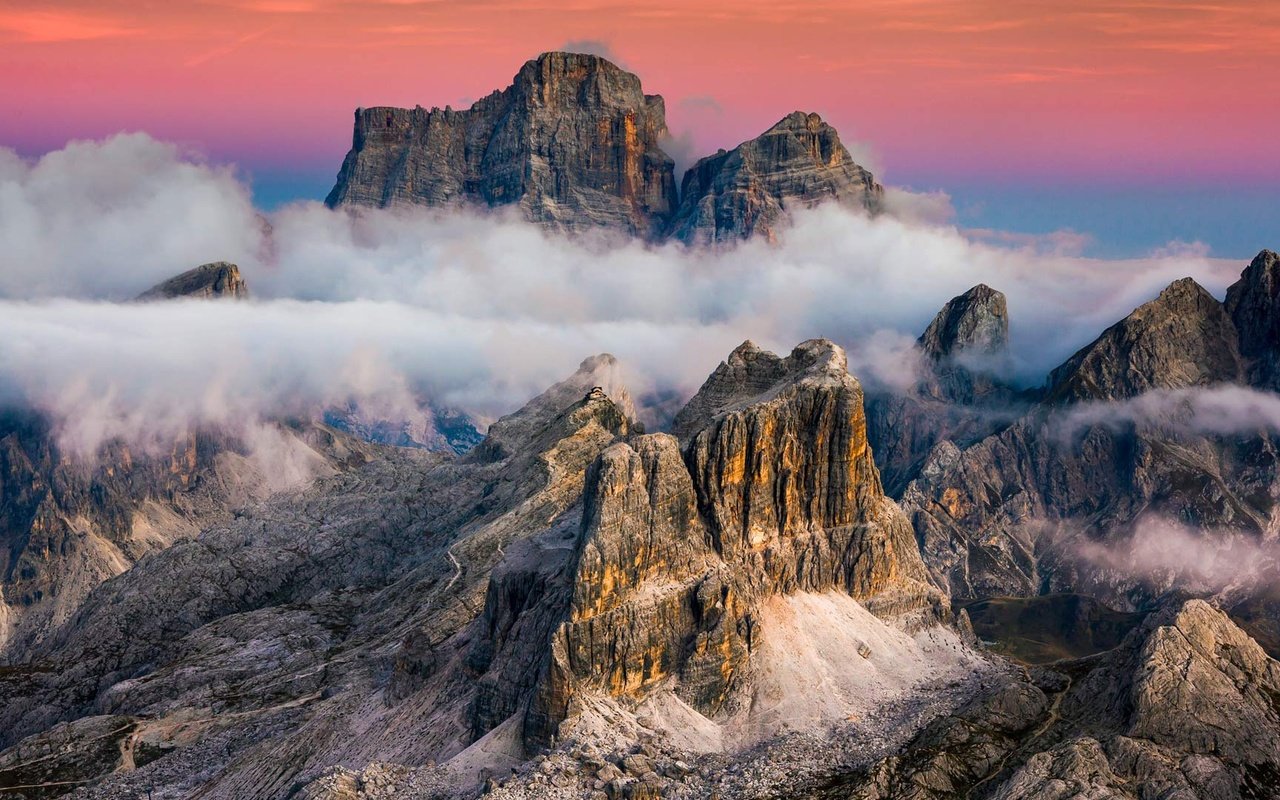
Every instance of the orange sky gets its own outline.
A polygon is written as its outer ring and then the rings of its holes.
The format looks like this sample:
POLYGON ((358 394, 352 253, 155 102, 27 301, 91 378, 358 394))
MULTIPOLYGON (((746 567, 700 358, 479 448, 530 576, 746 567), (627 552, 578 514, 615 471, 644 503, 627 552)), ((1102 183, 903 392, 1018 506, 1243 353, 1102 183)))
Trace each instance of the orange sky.
POLYGON ((607 50, 666 100, 674 131, 689 131, 697 151, 734 145, 796 108, 821 112, 848 138, 870 143, 873 165, 917 182, 989 176, 992 180, 1213 182, 1257 185, 1280 180, 1280 3, 1254 0, 1047 2, 1043 0, 854 0, 843 2, 651 0, 641 3, 577 0, 554 2, 410 0, 221 0, 154 2, 63 0, 0 3, 0 143, 30 154, 57 147, 68 139, 140 129, 252 167, 335 169, 349 143, 351 110, 358 105, 461 105, 508 82, 525 58, 569 44, 607 50))

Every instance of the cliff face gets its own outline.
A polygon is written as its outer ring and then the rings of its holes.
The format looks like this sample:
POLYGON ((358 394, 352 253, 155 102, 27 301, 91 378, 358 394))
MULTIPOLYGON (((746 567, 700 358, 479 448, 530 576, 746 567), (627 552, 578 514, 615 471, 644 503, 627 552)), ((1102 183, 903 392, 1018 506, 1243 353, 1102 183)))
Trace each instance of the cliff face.
POLYGON ((689 244, 710 244, 735 241, 758 235, 774 240, 788 212, 830 201, 873 212, 881 209, 883 190, 868 170, 856 164, 835 130, 816 114, 792 113, 755 139, 698 161, 683 177, 680 206, 671 225, 671 236, 689 244))
POLYGON ((942 599, 925 583, 925 572, 907 521, 884 494, 866 441, 861 389, 847 371, 844 353, 828 341, 803 342, 785 359, 744 343, 713 375, 677 419, 686 436, 682 455, 679 440, 664 434, 645 436, 607 448, 588 473, 581 534, 568 570, 570 598, 565 617, 551 636, 549 659, 525 724, 525 736, 532 742, 549 742, 561 724, 594 695, 637 703, 663 686, 708 718, 732 712, 752 686, 752 659, 768 635, 762 629, 763 608, 774 598, 799 593, 842 592, 884 615, 936 622, 946 616, 942 599))
POLYGON ((561 230, 583 231, 603 226, 650 237, 663 229, 677 202, 672 160, 659 147, 667 132, 662 97, 643 94, 639 79, 598 56, 558 52, 544 54, 522 66, 509 88, 492 94, 465 110, 370 108, 357 110, 353 146, 326 201, 329 206, 385 206, 401 204, 448 206, 471 204, 494 207, 516 204, 527 219, 561 230))
POLYGON ((1250 381, 1257 386, 1275 391, 1280 390, 1280 293, 1280 255, 1265 249, 1250 263, 1239 280, 1228 289, 1225 306, 1238 332, 1240 353, 1247 362, 1250 381))

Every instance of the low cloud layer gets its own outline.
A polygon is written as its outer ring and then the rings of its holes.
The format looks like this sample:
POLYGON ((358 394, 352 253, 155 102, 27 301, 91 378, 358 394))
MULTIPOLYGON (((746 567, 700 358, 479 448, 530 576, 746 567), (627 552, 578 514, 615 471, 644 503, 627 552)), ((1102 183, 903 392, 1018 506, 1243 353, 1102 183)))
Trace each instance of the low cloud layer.
POLYGON ((253 207, 248 189, 232 170, 211 166, 172 146, 138 134, 73 145, 29 163, 0 148, 0 386, 58 415, 68 440, 85 449, 109 435, 156 436, 192 421, 223 423, 348 402, 394 410, 423 396, 490 416, 511 410, 595 352, 612 351, 626 363, 635 392, 691 393, 729 350, 746 337, 783 352, 806 337, 827 336, 849 347, 854 373, 892 385, 910 385, 910 343, 947 299, 982 281, 1009 295, 1016 372, 1028 384, 1175 278, 1191 274, 1219 295, 1243 267, 1184 247, 1141 260, 1100 261, 1011 239, 976 241, 947 222, 946 196, 899 195, 895 213, 873 219, 829 206, 801 214, 777 246, 758 241, 715 253, 602 239, 575 241, 547 235, 508 214, 443 213, 411 209, 350 213, 303 202, 266 214, 253 207), (257 300, 251 303, 116 304, 178 272, 214 259, 238 262, 257 300))
POLYGON ((1060 420, 1059 431, 1064 439, 1069 439, 1092 427, 1099 426, 1118 431, 1135 426, 1146 429, 1160 429, 1176 435, 1244 436, 1280 433, 1280 395, 1236 385, 1150 391, 1138 397, 1121 401, 1083 403, 1068 410, 1060 420))
POLYGON ((1076 547, 1075 555, 1105 577, 1109 574, 1142 580, 1158 591, 1176 586, 1186 592, 1205 593, 1236 589, 1249 589, 1259 584, 1273 582, 1280 552, 1280 545, 1234 531, 1193 528, 1165 518, 1148 516, 1138 520, 1131 535, 1124 539, 1105 543, 1086 540, 1076 547))

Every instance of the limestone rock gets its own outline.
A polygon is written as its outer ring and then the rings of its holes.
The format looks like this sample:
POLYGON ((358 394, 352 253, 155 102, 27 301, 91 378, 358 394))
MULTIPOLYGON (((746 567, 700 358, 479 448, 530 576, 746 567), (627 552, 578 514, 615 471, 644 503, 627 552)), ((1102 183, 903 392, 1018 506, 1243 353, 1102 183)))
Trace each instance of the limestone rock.
POLYGON ((938 622, 940 598, 926 585, 924 569, 905 519, 883 494, 866 441, 859 385, 847 372, 844 352, 828 341, 813 339, 782 359, 747 343, 735 350, 677 418, 688 438, 682 455, 677 439, 664 434, 640 437, 605 449, 588 474, 581 537, 570 564, 569 597, 564 620, 551 636, 549 660, 524 728, 528 742, 545 745, 573 711, 576 696, 591 692, 638 702, 659 686, 671 687, 682 700, 706 715, 715 715, 748 680, 749 657, 758 646, 760 606, 773 597, 798 592, 843 591, 887 615, 929 615, 938 622))
POLYGON ((883 190, 868 170, 856 164, 834 129, 816 114, 796 111, 788 115, 758 137, 699 161, 683 177, 679 209, 671 223, 670 235, 688 244, 730 243, 756 235, 774 239, 792 211, 829 201, 873 213, 881 209, 883 190))
POLYGON ((237 265, 224 262, 212 262, 195 268, 160 283, 138 296, 138 301, 148 301, 180 298, 231 299, 247 299, 249 295, 248 287, 241 275, 237 265))
MULTIPOLYGON (((31 411, 13 409, 0 413, 0 658, 22 661, 30 648, 71 617, 82 600, 101 582, 124 571, 145 556, 196 535, 202 526, 227 519, 233 508, 294 486, 281 485, 281 476, 268 474, 250 446, 234 437, 203 429, 176 438, 169 448, 145 450, 110 441, 94 455, 63 451, 51 419, 31 411)), ((322 426, 273 427, 280 449, 312 472, 298 477, 306 480, 363 462, 362 445, 322 426)))
POLYGON ((1174 281, 1154 301, 1144 304, 1050 373, 1048 397, 1052 401, 1128 399, 1150 390, 1202 386, 1237 380, 1243 372, 1235 328, 1223 306, 1190 278, 1174 281))
POLYGON ((913 386, 906 390, 879 386, 868 391, 867 404, 868 433, 887 492, 897 498, 920 469, 928 453, 944 439, 965 447, 991 434, 1008 421, 1025 402, 1003 379, 1009 368, 1007 303, 1004 294, 981 284, 947 302, 916 342, 920 358, 914 365, 919 374, 913 386))
POLYGON ((1280 390, 1280 256, 1269 250, 1262 250, 1243 272, 1240 279, 1228 289, 1225 306, 1234 323, 1239 335, 1239 349, 1248 366, 1251 383, 1264 389, 1280 390))
POLYGON ((994 687, 951 715, 932 723, 899 753, 869 768, 831 779, 815 790, 797 789, 796 797, 924 800, 957 797, 985 797, 1013 800, 1048 798, 1178 798, 1188 800, 1273 797, 1280 787, 1280 712, 1274 702, 1280 666, 1220 611, 1199 600, 1169 605, 1131 633, 1118 648, 1098 656, 1059 664, 1054 675, 1009 673, 994 687))
POLYGON ((928 357, 934 360, 966 354, 985 355, 1001 355, 1008 345, 1008 314, 1006 298, 1003 294, 982 283, 947 302, 917 341, 919 346, 928 357))
POLYGON ((486 96, 467 110, 371 107, 356 111, 354 141, 326 203, 331 207, 415 204, 440 207, 472 204, 487 207, 516 205, 527 219, 557 230, 580 231, 606 227, 641 236, 654 236, 663 230, 677 203, 672 161, 659 146, 667 131, 662 97, 643 94, 639 79, 599 56, 552 51, 524 64, 507 89, 486 96))

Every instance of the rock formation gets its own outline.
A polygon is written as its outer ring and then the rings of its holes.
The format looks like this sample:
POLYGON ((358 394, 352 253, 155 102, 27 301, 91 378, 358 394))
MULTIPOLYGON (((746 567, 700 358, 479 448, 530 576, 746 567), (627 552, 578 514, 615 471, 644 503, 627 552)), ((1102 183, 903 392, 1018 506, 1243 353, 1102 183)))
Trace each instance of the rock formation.
POLYGON ((1280 666, 1221 612, 1202 601, 1174 604, 1153 615, 1114 650, 1095 658, 1055 664, 1052 669, 1010 674, 988 692, 925 730, 901 752, 866 769, 828 780, 824 786, 796 791, 794 797, 878 800, 985 797, 1007 800, 1091 797, 1120 799, 1158 797, 1216 800, 1275 797, 1280 790, 1280 712, 1274 700, 1280 684, 1280 666))
POLYGON ((354 141, 326 203, 331 207, 418 204, 438 207, 471 204, 490 207, 516 205, 527 219, 556 229, 578 231, 608 227, 645 237, 660 233, 677 205, 672 161, 659 146, 667 131, 662 97, 643 94, 638 77, 595 55, 552 52, 524 64, 507 89, 491 94, 465 110, 369 108, 356 111, 354 141))
POLYGON ((249 293, 247 285, 241 276, 237 265, 224 262, 212 262, 195 268, 160 283, 138 296, 138 301, 146 301, 182 298, 219 298, 248 299, 249 293))
POLYGON ((761 716, 761 708, 811 709, 810 726, 839 726, 851 706, 876 715, 886 701, 876 693, 938 682, 942 708, 977 658, 940 624, 949 619, 946 601, 929 585, 907 521, 882 492, 865 436, 861 392, 836 345, 812 340, 783 359, 745 344, 715 373, 680 417, 685 438, 639 432, 612 357, 588 358, 576 374, 493 425, 483 444, 464 456, 371 446, 367 463, 219 517, 195 539, 176 542, 93 589, 65 623, 27 650, 29 669, 0 673, 0 774, 85 781, 90 795, 135 792, 150 786, 211 797, 276 798, 307 784, 317 798, 383 779, 466 789, 600 723, 606 713, 622 721, 596 745, 659 736, 663 750, 629 759, 614 780, 636 792, 678 787, 693 771, 669 753, 685 753, 679 718, 647 719, 645 708, 667 708, 714 732, 698 748, 737 749, 728 731, 741 724, 763 739, 784 734, 786 717, 761 716), (788 641, 835 619, 845 620, 841 644, 821 643, 793 664, 788 641), (820 663, 842 683, 839 701, 796 688, 797 668, 820 663), (133 768, 99 753, 105 742, 139 757, 133 768), (53 748, 86 758, 32 764, 53 748), (371 764, 359 774, 325 772, 338 763, 371 764), (414 766, 387 771, 370 763, 380 758, 414 766))
POLYGON ((1009 422, 1011 411, 1024 404, 1019 394, 1003 380, 1009 368, 1007 303, 1003 294, 981 283, 946 303, 916 342, 917 359, 902 369, 915 371, 915 383, 907 392, 879 386, 867 393, 868 434, 887 490, 896 498, 917 474, 929 452, 943 440, 966 446, 983 438, 1009 422))
POLYGON ((1228 289, 1224 307, 1234 323, 1239 336, 1239 351, 1248 364, 1250 382, 1256 386, 1275 391, 1280 390, 1280 257, 1273 251, 1263 250, 1248 266, 1239 280, 1228 289))
POLYGON ((922 351, 930 358, 936 360, 968 354, 983 356, 1002 355, 1008 345, 1008 318, 1007 301, 1003 294, 984 284, 980 284, 947 302, 919 338, 918 343, 922 351))
POLYGON ((1171 569, 1137 576, 1117 557, 1154 520, 1160 549, 1185 529, 1222 542, 1265 543, 1280 529, 1280 439, 1269 433, 1227 436, 1189 424, 1188 393, 1227 385, 1269 386, 1275 259, 1262 254, 1220 304, 1189 280, 1177 282, 1073 356, 1031 400, 1004 386, 989 365, 1003 357, 1008 319, 1002 295, 981 285, 948 303, 918 342, 919 385, 880 419, 834 343, 811 339, 782 357, 747 342, 733 351, 674 418, 671 433, 644 433, 613 357, 601 355, 491 427, 483 442, 465 454, 360 444, 323 425, 283 427, 314 456, 317 475, 283 491, 249 492, 243 447, 205 433, 157 455, 110 444, 92 466, 63 455, 48 420, 29 413, 0 418, 0 523, 10 649, 0 670, 0 793, 24 797, 177 797, 329 800, 506 798, 1036 798, 1272 798, 1280 791, 1280 666, 1263 649, 1277 642, 1277 592, 1249 586, 1266 565, 1250 564, 1225 589, 1171 569), (901 507, 886 496, 874 458, 882 440, 905 481, 901 507), (895 432, 911 431, 910 446, 892 451, 895 432), (975 630, 995 646, 977 653, 975 630))
MULTIPOLYGON (((127 570, 142 557, 196 535, 202 527, 226 518, 236 506, 264 498, 277 489, 294 488, 281 475, 265 474, 266 467, 245 443, 232 436, 202 430, 178 438, 171 447, 157 452, 137 449, 120 442, 107 443, 98 453, 88 455, 62 451, 52 421, 29 410, 0 410, 0 660, 23 661, 30 649, 72 616, 81 602, 99 583, 127 570)), ((279 450, 313 470, 310 478, 362 462, 362 445, 324 427, 277 428, 279 450)))
POLYGON ((599 699, 636 704, 657 693, 674 691, 680 702, 709 718, 729 713, 751 687, 751 658, 761 645, 761 607, 773 597, 801 592, 841 591, 881 613, 925 624, 947 618, 945 602, 928 586, 908 524, 882 490, 866 442, 860 387, 847 371, 843 352, 829 342, 816 340, 799 345, 786 359, 760 350, 749 342, 735 350, 677 417, 685 442, 666 434, 639 436, 605 449, 587 473, 581 528, 560 578, 550 577, 547 558, 508 557, 519 568, 498 567, 486 598, 484 638, 470 663, 485 667, 475 735, 483 735, 520 708, 521 698, 508 687, 528 686, 533 691, 521 734, 532 747, 553 742, 565 722, 599 699), (544 652, 542 663, 527 657, 544 652))
MULTIPOLYGON (((1210 531, 1207 536, 1259 538, 1276 528, 1277 440, 1263 431, 1253 437, 1212 435, 1191 425, 1183 397, 1171 394, 1242 381, 1247 373, 1236 343, 1241 340, 1226 308, 1191 280, 1177 281, 1051 372, 1043 402, 1009 425, 976 443, 938 442, 902 495, 904 507, 912 517, 925 559, 937 581, 957 597, 1035 594, 1042 591, 1070 589, 1089 592, 1120 606, 1142 605, 1171 586, 1077 563, 1080 549, 1122 548, 1143 520, 1164 520, 1156 524, 1188 524, 1210 531), (1136 398, 1150 404, 1139 407, 1108 405, 1136 398)), ((1241 309, 1264 271, 1251 266, 1232 290, 1241 309)), ((1261 309, 1254 324, 1268 324, 1261 309)))
POLYGON ((685 174, 681 188, 681 201, 671 225, 671 236, 689 244, 711 244, 736 241, 756 235, 774 239, 790 211, 829 201, 872 213, 881 209, 883 190, 868 170, 856 164, 835 130, 814 113, 792 112, 758 137, 699 161, 685 174))
POLYGON ((874 214, 882 208, 883 190, 868 170, 856 164, 835 130, 816 114, 791 113, 757 138, 698 161, 685 175, 678 196, 672 159, 660 148, 667 131, 662 97, 643 94, 639 79, 599 56, 552 51, 524 64, 508 88, 490 95, 465 110, 375 107, 356 110, 353 142, 326 202, 331 207, 382 207, 413 204, 437 207, 517 207, 526 219, 552 229, 579 233, 607 228, 650 239, 672 237, 690 244, 732 243, 757 235, 774 239, 792 211, 830 201, 874 214))
POLYGON ((1141 306, 1049 374, 1048 400, 1113 400, 1134 397, 1150 390, 1202 386, 1238 380, 1242 372, 1236 332, 1228 313, 1219 302, 1189 277, 1173 282, 1154 300, 1141 306))

